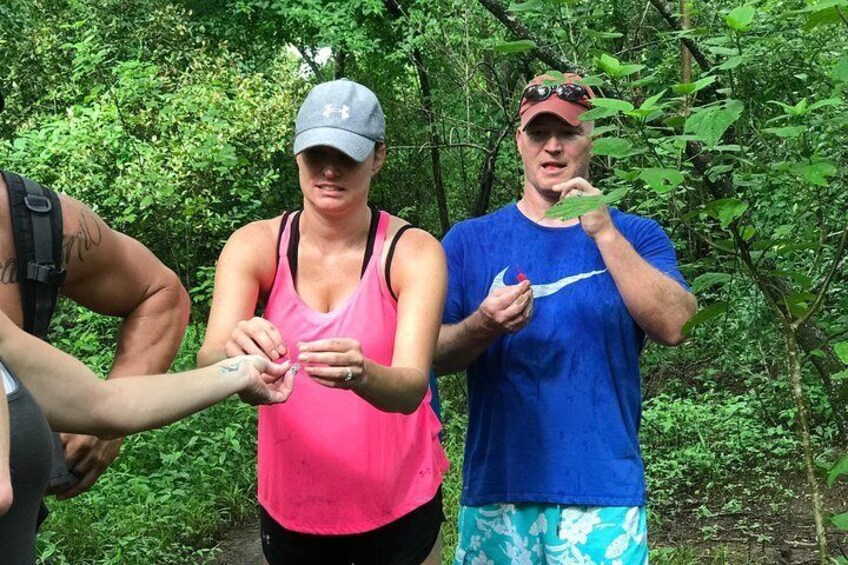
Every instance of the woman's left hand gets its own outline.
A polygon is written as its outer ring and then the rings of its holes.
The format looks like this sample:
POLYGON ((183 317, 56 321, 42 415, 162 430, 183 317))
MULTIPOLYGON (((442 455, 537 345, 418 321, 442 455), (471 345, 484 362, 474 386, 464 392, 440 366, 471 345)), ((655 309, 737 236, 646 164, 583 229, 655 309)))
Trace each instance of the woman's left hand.
POLYGON ((366 366, 367 361, 362 352, 360 342, 351 338, 334 338, 298 343, 299 353, 297 359, 309 376, 318 383, 332 388, 351 389, 360 386, 367 376, 366 366))

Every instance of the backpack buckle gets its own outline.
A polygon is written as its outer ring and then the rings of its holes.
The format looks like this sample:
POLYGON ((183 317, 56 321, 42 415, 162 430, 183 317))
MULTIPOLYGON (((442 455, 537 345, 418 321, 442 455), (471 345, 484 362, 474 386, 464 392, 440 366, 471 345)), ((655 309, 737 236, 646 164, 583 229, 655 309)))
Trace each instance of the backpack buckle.
POLYGON ((67 276, 67 271, 63 268, 56 269, 52 264, 45 265, 31 262, 27 264, 27 273, 26 278, 43 284, 47 284, 53 286, 62 286, 67 276))
POLYGON ((29 210, 36 213, 49 213, 52 209, 52 204, 47 196, 28 194, 24 199, 26 205, 29 210))

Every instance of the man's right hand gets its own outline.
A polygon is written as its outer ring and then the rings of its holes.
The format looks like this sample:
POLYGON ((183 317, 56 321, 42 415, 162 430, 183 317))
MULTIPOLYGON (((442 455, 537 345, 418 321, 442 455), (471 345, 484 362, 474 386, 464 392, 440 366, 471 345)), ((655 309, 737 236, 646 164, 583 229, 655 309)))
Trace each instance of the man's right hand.
POLYGON ((269 321, 260 317, 254 317, 250 319, 238 322, 231 335, 225 344, 224 350, 227 357, 231 358, 241 355, 258 355, 274 361, 286 355, 287 349, 277 328, 269 321))
POLYGON ((523 280, 519 284, 497 288, 490 293, 482 303, 476 312, 479 324, 484 331, 497 335, 516 332, 526 326, 531 319, 533 307, 533 295, 530 280, 523 280))

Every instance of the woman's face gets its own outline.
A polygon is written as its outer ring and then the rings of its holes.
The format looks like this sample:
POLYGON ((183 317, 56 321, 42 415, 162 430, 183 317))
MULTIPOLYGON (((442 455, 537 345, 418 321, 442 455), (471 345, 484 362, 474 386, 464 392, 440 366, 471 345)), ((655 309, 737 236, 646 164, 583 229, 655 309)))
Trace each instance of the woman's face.
POLYGON ((318 209, 328 212, 349 210, 348 209, 366 204, 371 179, 380 169, 385 159, 386 149, 382 143, 364 162, 359 163, 337 149, 327 146, 317 146, 304 150, 296 156, 299 172, 300 185, 306 200, 318 209))

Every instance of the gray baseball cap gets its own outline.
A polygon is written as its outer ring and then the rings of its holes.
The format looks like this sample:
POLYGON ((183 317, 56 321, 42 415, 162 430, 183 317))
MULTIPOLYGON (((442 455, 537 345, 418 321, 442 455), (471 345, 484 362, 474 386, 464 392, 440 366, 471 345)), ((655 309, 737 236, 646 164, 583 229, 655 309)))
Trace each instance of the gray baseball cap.
POLYGON ((385 142, 385 118, 377 97, 370 89, 353 81, 342 79, 319 84, 312 89, 299 109, 295 126, 294 155, 314 146, 329 146, 339 150, 358 162, 363 162, 374 149, 376 142, 385 142))

